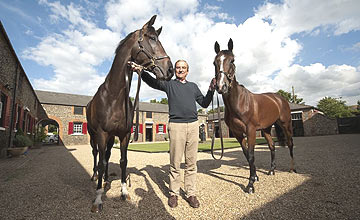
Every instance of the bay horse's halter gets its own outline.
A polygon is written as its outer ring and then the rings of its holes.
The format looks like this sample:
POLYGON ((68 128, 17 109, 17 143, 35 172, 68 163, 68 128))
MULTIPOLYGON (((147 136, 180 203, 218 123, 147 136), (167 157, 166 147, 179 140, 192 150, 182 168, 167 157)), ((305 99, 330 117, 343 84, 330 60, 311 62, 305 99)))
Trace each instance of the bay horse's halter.
MULTIPOLYGON (((235 74, 231 74, 228 72, 223 71, 219 71, 215 76, 215 78, 217 78, 218 74, 223 74, 227 77, 229 81, 229 85, 227 85, 229 89, 232 87, 232 81, 234 80, 235 76, 235 74)), ((233 65, 234 69, 234 73, 235 71, 235 66, 232 62, 231 65, 233 65)))
MULTIPOLYGON (((139 65, 146 67, 145 68, 145 69, 151 71, 155 68, 157 67, 163 74, 164 75, 165 75, 162 70, 159 66, 155 64, 155 61, 160 60, 167 58, 171 59, 170 58, 168 55, 156 57, 158 56, 154 56, 142 45, 143 39, 142 29, 140 29, 139 38, 138 40, 139 50, 136 55, 135 57, 135 61, 136 60, 138 56, 142 51, 150 60, 147 62, 139 65)), ((145 33, 144 35, 146 35, 145 33)))

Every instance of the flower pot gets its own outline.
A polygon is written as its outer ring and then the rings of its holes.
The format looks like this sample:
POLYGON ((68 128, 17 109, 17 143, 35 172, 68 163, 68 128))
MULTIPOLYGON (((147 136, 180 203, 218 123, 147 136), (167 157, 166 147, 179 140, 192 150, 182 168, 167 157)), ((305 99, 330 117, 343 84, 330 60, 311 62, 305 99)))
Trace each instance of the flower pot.
POLYGON ((18 147, 8 148, 7 150, 10 156, 15 157, 19 156, 25 153, 28 149, 27 145, 26 147, 18 147))

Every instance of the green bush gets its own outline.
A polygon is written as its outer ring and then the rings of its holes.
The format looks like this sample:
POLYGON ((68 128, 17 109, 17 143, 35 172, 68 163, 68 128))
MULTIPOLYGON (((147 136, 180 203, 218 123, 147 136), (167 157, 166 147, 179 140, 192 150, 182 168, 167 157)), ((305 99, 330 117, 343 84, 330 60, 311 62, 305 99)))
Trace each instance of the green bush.
POLYGON ((45 128, 41 126, 40 129, 37 129, 35 135, 35 142, 37 143, 41 143, 44 139, 45 141, 46 136, 45 132, 45 128))
POLYGON ((21 147, 32 146, 33 144, 33 142, 27 135, 26 136, 20 128, 16 133, 15 135, 15 139, 14 139, 13 143, 15 147, 21 147))

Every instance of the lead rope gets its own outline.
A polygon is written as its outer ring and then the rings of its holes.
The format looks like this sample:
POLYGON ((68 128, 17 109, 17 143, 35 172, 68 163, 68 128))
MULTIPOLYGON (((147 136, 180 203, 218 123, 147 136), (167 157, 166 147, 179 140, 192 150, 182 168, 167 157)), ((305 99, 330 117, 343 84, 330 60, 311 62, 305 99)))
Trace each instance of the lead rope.
POLYGON ((134 141, 138 141, 138 137, 139 121, 139 92, 141 84, 141 70, 138 74, 138 78, 137 91, 135 100, 134 109, 133 111, 136 110, 136 124, 135 128, 134 141))
POLYGON ((221 122, 220 111, 219 98, 217 93, 216 98, 217 96, 217 102, 218 110, 217 108, 218 118, 219 130, 220 134, 221 146, 221 153, 220 158, 217 159, 214 155, 214 151, 215 135, 215 118, 214 105, 214 101, 212 101, 213 118, 214 124, 213 128, 213 132, 211 144, 211 153, 212 157, 216 160, 221 160, 224 154, 223 138, 222 131, 221 122))

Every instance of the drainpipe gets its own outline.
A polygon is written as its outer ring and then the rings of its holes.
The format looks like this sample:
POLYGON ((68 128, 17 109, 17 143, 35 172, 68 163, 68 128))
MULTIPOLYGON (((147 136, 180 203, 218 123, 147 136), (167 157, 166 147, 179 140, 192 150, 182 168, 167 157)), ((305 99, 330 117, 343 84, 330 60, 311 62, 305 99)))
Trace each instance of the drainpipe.
POLYGON ((10 133, 9 137, 8 148, 11 148, 12 146, 13 137, 14 127, 14 116, 15 112, 16 94, 17 87, 18 75, 18 67, 19 65, 17 61, 16 63, 15 76, 14 80, 13 93, 12 107, 10 119, 10 133))

